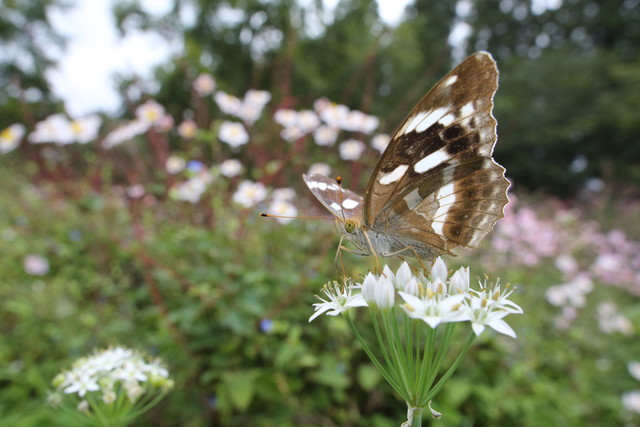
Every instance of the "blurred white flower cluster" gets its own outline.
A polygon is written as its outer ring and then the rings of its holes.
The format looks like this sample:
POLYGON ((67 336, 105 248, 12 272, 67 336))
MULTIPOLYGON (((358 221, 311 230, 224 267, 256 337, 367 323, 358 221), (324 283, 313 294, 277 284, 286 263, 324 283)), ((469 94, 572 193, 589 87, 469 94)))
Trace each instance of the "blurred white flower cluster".
POLYGON ((56 390, 47 398, 52 405, 74 407, 89 416, 95 413, 110 414, 117 420, 125 420, 129 414, 139 412, 140 408, 149 409, 151 402, 156 402, 174 387, 174 383, 160 359, 148 361, 139 352, 123 347, 115 347, 94 352, 91 356, 78 359, 73 363, 71 368, 57 375, 52 382, 56 390), (129 405, 122 404, 123 399, 128 399, 129 405), (104 411, 105 406, 112 407, 110 411, 104 411))
MULTIPOLYGON (((284 218, 296 216, 298 212, 293 202, 296 194, 294 190, 290 188, 281 188, 271 191, 270 202, 266 208, 267 212, 272 215, 276 216, 275 218, 279 223, 285 224, 293 220, 293 218, 284 218)), ((235 203, 245 208, 250 208, 255 206, 269 198, 269 191, 262 183, 245 180, 238 187, 232 198, 235 203)))
MULTIPOLYGON (((374 116, 369 115, 357 110, 350 110, 346 105, 335 104, 324 98, 320 98, 314 104, 314 110, 302 110, 298 111, 286 108, 280 109, 274 114, 274 120, 283 127, 280 135, 284 140, 292 142, 312 132, 315 143, 320 146, 334 146, 341 131, 354 132, 365 134, 370 134, 379 126, 379 120, 374 116)), ((360 140, 351 138, 340 143, 339 148, 340 157, 344 160, 354 161, 359 159, 366 149, 366 144, 360 140)), ((383 152, 391 138, 385 134, 377 134, 371 140, 371 144, 374 149, 383 152)))
POLYGON ((428 276, 420 272, 415 275, 405 261, 394 274, 386 265, 381 275, 368 274, 360 284, 347 279, 342 286, 335 282, 323 289, 327 299, 318 297, 322 302, 314 304, 315 312, 308 321, 311 321, 323 313, 334 316, 346 312, 349 308, 365 306, 386 310, 398 307, 410 318, 421 320, 432 328, 436 328, 441 323, 469 321, 476 336, 480 335, 488 325, 497 332, 516 338, 515 332, 503 319, 510 314, 521 314, 522 310, 518 305, 508 299, 512 292, 503 290, 499 282, 491 285, 481 281, 478 289, 471 289, 468 268, 461 268, 449 276, 446 265, 441 258, 436 258, 428 276))

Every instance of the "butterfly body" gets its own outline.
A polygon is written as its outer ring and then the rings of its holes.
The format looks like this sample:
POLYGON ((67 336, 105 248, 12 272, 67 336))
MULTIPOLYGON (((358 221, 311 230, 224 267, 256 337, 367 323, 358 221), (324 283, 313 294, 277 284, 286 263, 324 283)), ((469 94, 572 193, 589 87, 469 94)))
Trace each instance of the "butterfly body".
POLYGON ((389 145, 378 162, 368 184, 364 197, 341 187, 335 180, 320 175, 304 176, 305 183, 324 206, 335 216, 338 231, 357 248, 356 252, 365 255, 379 254, 386 257, 398 254, 432 259, 444 253, 453 254, 452 249, 458 246, 476 247, 484 236, 489 233, 497 220, 503 216, 503 209, 508 201, 506 193, 510 183, 504 176, 504 168, 496 163, 491 157, 496 140, 496 121, 492 114, 493 96, 497 88, 498 72, 493 58, 487 52, 477 52, 469 57, 440 80, 420 101, 394 133, 389 145))

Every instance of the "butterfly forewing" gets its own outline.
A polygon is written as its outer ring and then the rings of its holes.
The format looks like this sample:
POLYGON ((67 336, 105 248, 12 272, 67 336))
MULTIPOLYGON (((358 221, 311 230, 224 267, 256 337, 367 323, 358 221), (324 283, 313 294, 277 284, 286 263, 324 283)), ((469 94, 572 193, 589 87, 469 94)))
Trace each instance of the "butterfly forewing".
POLYGON ((490 231, 497 220, 503 216, 502 211, 507 202, 506 191, 510 185, 504 176, 504 169, 490 158, 496 139, 496 119, 492 116, 493 96, 497 88, 498 71, 494 61, 487 52, 478 52, 469 57, 440 80, 420 101, 398 128, 378 163, 368 185, 364 200, 364 224, 379 233, 391 234, 400 242, 405 241, 414 246, 425 246, 424 250, 418 252, 430 257, 449 251, 456 246, 475 246, 490 231))

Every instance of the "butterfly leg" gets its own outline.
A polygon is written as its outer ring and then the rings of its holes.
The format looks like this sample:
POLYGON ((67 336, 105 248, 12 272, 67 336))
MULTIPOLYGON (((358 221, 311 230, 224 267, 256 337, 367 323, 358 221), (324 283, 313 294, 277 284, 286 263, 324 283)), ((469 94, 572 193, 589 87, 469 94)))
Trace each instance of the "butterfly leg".
POLYGON ((341 268, 338 268, 338 260, 341 266, 343 278, 346 278, 347 276, 342 255, 343 250, 344 251, 358 255, 366 256, 370 254, 363 252, 354 250, 343 245, 342 244, 344 237, 341 237, 336 253, 334 260, 334 262, 336 265, 336 269, 339 273, 341 268))
POLYGON ((406 262, 406 261, 400 254, 406 251, 412 251, 414 256, 417 260, 419 264, 421 269, 424 271, 428 271, 421 259, 414 246, 408 246, 404 248, 388 255, 389 257, 397 255, 401 260, 406 262))
POLYGON ((381 274, 382 272, 381 266, 380 263, 377 252, 375 251, 367 232, 363 230, 363 233, 369 245, 370 251, 374 258, 375 262, 375 267, 378 271, 373 273, 381 274))

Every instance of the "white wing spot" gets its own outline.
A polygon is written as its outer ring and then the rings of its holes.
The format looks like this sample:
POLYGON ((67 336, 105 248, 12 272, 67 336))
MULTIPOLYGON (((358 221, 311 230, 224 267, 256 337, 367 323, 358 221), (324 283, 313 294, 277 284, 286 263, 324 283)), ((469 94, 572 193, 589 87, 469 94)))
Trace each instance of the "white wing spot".
POLYGON ((441 187, 437 194, 436 199, 438 201, 439 205, 434 215, 435 219, 442 217, 442 221, 446 221, 446 217, 452 204, 456 202, 456 195, 452 193, 454 192, 454 187, 453 183, 450 183, 442 187, 441 187))
POLYGON ((397 181, 401 179, 409 167, 408 165, 400 165, 390 172, 385 174, 378 180, 381 185, 387 185, 397 181))
POLYGON ((444 234, 443 229, 444 223, 439 221, 435 221, 431 223, 431 225, 432 229, 439 235, 443 236, 444 234))
POLYGON ((327 184, 324 182, 317 182, 317 188, 321 190, 321 191, 325 191, 327 188, 327 184))
POLYGON ((418 132, 422 132, 429 128, 447 113, 449 112, 449 109, 444 107, 440 107, 427 114, 425 118, 414 128, 418 132))
POLYGON ((346 209, 353 209, 360 204, 357 200, 350 199, 346 199, 342 202, 342 206, 346 209))
POLYGON ((464 105, 460 110, 460 114, 464 117, 472 115, 475 111, 475 109, 472 101, 464 105))
POLYGON ((450 113, 448 113, 439 120, 438 123, 446 127, 452 124, 455 120, 455 115, 450 113))
POLYGON ((445 152, 444 148, 430 154, 419 161, 414 165, 414 171, 418 173, 423 173, 432 169, 442 163, 450 159, 449 155, 445 152))
POLYGON ((444 86, 447 87, 453 84, 457 81, 458 77, 457 75, 452 75, 444 82, 444 86))
POLYGON ((427 116, 427 113, 423 112, 419 112, 408 121, 401 133, 406 134, 414 130, 419 123, 427 116))
POLYGON ((330 206, 334 211, 340 211, 341 209, 340 205, 338 203, 334 202, 332 202, 330 206))

